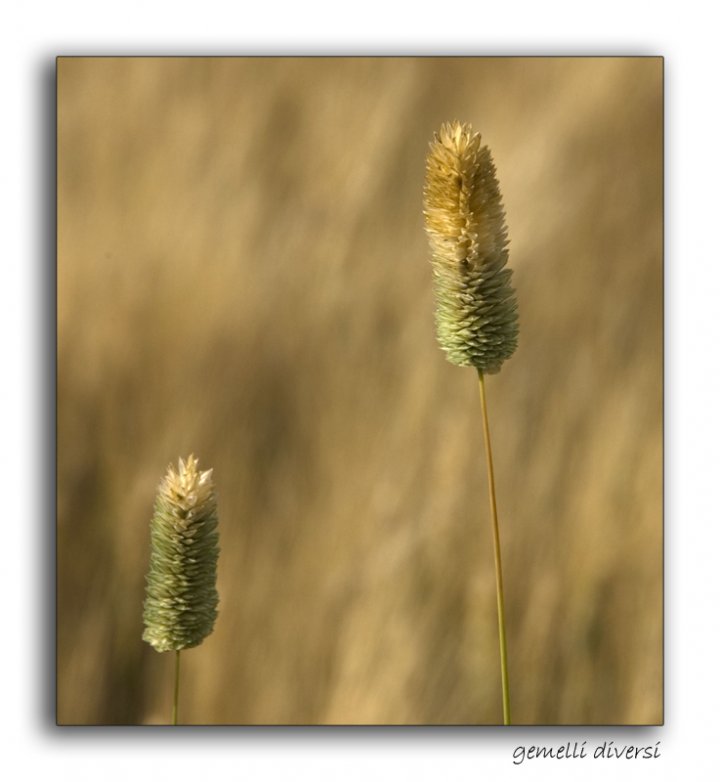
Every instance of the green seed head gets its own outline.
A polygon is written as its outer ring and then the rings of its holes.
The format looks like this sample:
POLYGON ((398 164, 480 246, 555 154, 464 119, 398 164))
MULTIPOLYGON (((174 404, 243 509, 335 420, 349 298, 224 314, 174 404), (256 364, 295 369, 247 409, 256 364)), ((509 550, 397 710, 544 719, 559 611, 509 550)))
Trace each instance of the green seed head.
POLYGON ((482 373, 497 373, 505 359, 509 358, 517 347, 518 333, 517 306, 514 291, 510 283, 512 271, 506 265, 508 254, 504 211, 493 162, 487 146, 481 146, 481 136, 469 124, 445 123, 431 142, 427 160, 424 200, 425 227, 431 246, 436 298, 436 320, 438 340, 449 361, 460 366, 473 366, 482 373))
POLYGON ((197 460, 191 455, 185 463, 180 459, 177 473, 171 465, 159 487, 151 527, 151 554, 144 608, 145 630, 142 638, 160 652, 185 649, 196 646, 212 632, 217 613, 216 569, 219 551, 218 546, 216 499, 211 470, 199 472, 197 460))

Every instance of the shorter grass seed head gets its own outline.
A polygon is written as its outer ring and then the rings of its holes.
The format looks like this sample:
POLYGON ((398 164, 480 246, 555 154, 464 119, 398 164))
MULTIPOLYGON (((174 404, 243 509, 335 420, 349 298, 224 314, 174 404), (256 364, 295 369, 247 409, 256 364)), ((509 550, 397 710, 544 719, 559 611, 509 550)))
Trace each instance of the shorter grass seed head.
POLYGON ((198 471, 198 460, 191 455, 185 462, 180 458, 177 472, 170 465, 165 477, 159 486, 151 526, 151 554, 144 608, 145 631, 142 638, 160 652, 181 650, 199 645, 212 631, 217 614, 218 596, 216 589, 216 573, 219 550, 218 545, 216 497, 211 470, 198 471))
POLYGON ((438 340, 449 361, 460 366, 473 366, 484 375, 496 372, 517 347, 518 333, 517 305, 514 291, 510 283, 512 272, 506 265, 508 254, 504 209, 493 162, 487 146, 481 146, 481 136, 468 124, 454 122, 443 124, 431 143, 427 161, 424 194, 425 227, 431 246, 436 298, 436 320, 438 340))

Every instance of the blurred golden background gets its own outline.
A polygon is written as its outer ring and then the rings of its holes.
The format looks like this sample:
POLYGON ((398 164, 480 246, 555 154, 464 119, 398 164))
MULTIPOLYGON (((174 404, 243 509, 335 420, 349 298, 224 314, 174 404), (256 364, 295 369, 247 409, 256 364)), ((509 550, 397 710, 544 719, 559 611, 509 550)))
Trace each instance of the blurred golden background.
POLYGON ((657 723, 662 720, 662 60, 610 58, 61 58, 58 62, 58 354, 57 714, 60 724, 153 724, 170 720, 174 660, 140 640, 151 513, 157 486, 170 462, 193 453, 215 471, 220 511, 219 616, 213 635, 183 655, 180 722, 215 724, 481 724, 502 722, 493 560, 477 376, 446 362, 434 339, 432 278, 422 216, 422 189, 427 143, 444 120, 471 121, 492 150, 504 198, 520 317, 520 348, 487 384, 503 549, 513 718, 517 724, 657 723))

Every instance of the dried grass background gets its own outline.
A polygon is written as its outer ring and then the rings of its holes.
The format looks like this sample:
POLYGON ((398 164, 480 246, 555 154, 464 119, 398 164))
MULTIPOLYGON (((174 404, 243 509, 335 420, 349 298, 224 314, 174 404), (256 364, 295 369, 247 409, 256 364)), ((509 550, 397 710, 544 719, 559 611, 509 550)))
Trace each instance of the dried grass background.
POLYGON ((479 400, 475 373, 449 365, 435 342, 429 253, 422 223, 422 185, 428 141, 444 120, 471 121, 491 147, 504 197, 520 316, 520 345, 515 355, 488 384, 505 572, 513 719, 519 723, 642 723, 662 720, 662 65, 659 59, 79 59, 60 59, 58 74, 58 720, 62 723, 160 723, 170 719, 173 660, 140 640, 153 496, 169 462, 194 451, 202 468, 214 467, 220 512, 219 616, 213 636, 184 654, 180 720, 204 723, 500 723, 501 719, 494 580, 479 400))

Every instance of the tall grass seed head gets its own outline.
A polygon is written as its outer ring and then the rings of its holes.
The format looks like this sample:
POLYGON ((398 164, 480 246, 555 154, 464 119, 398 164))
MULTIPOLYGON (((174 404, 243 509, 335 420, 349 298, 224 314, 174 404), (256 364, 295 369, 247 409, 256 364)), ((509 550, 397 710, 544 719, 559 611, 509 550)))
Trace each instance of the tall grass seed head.
POLYGON ((435 286, 437 338, 449 361, 460 366, 472 366, 482 373, 496 373, 517 347, 518 323, 515 293, 510 283, 512 272, 506 265, 508 257, 508 242, 504 211, 494 164, 488 146, 481 146, 481 137, 470 125, 456 122, 443 124, 431 143, 427 160, 424 193, 425 228, 430 242, 435 286))
POLYGON ((215 490, 211 470, 199 471, 198 460, 191 455, 185 462, 180 458, 177 472, 171 465, 159 486, 151 526, 151 551, 149 571, 146 578, 146 597, 144 605, 144 639, 159 652, 179 650, 197 646, 212 632, 217 615, 218 595, 216 588, 216 574, 219 551, 218 522, 215 490))

